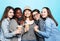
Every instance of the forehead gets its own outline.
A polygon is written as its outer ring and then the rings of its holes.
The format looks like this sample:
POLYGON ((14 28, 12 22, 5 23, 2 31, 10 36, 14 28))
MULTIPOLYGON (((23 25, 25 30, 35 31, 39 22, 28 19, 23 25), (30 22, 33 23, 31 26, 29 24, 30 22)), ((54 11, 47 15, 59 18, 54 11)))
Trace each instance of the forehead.
POLYGON ((33 12, 33 15, 37 14, 39 12, 34 11, 36 12, 33 12))
POLYGON ((35 12, 32 13, 39 13, 35 11, 35 12))
POLYGON ((22 12, 19 10, 15 11, 18 12, 22 12))
POLYGON ((29 11, 30 12, 32 11, 26 10, 25 11, 25 12, 29 11))
POLYGON ((33 14, 39 13, 37 12, 33 12, 33 14))
POLYGON ((47 9, 45 8, 43 8, 42 11, 47 11, 47 9))
POLYGON ((10 9, 9 12, 13 12, 13 9, 10 9))

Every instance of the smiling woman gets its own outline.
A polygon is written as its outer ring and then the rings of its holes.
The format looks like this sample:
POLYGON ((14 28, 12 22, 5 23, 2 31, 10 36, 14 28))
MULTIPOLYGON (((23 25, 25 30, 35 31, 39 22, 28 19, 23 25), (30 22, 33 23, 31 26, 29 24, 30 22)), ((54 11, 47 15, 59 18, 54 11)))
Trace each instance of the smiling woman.
POLYGON ((5 9, 1 22, 1 26, 2 34, 1 34, 3 38, 2 39, 1 37, 2 41, 10 41, 10 38, 17 34, 18 32, 19 34, 18 30, 11 32, 9 30, 9 23, 11 19, 14 15, 14 8, 10 6, 7 6, 5 9))

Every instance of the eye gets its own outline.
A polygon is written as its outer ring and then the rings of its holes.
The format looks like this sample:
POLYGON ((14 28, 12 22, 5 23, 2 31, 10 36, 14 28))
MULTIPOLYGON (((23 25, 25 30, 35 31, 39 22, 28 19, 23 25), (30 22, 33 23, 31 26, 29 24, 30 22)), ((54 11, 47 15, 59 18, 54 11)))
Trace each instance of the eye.
POLYGON ((41 13, 43 13, 42 10, 41 13))
POLYGON ((46 11, 43 12, 46 13, 46 11))
POLYGON ((12 13, 11 11, 10 13, 12 13))

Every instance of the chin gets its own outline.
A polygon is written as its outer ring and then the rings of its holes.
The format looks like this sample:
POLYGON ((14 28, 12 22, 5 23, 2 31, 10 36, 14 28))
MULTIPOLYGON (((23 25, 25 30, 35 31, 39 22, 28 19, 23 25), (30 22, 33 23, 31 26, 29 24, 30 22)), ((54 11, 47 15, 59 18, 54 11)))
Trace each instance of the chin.
POLYGON ((12 18, 11 16, 10 18, 12 18))
POLYGON ((45 16, 41 18, 47 18, 45 16))

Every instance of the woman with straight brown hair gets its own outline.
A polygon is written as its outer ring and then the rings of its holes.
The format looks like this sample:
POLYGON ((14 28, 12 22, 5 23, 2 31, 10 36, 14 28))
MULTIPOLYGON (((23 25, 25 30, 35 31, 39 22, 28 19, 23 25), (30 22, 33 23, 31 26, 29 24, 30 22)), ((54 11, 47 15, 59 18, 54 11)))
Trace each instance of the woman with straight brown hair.
POLYGON ((2 41, 10 41, 11 37, 12 37, 19 33, 18 30, 11 32, 9 30, 9 25, 10 21, 14 15, 14 8, 10 6, 7 6, 5 9, 1 22, 1 27, 2 31, 3 35, 2 33, 3 36, 2 41))
POLYGON ((29 9, 25 9, 23 12, 23 16, 25 24, 24 29, 24 34, 22 36, 22 41, 36 41, 36 37, 34 32, 34 28, 35 24, 32 16, 32 11, 29 9))
POLYGON ((38 31, 38 26, 35 26, 35 31, 40 34, 45 38, 45 41, 60 41, 59 37, 60 39, 60 32, 57 27, 58 25, 58 24, 52 15, 50 9, 47 7, 43 7, 42 10, 41 15, 43 20, 45 21, 44 25, 45 31, 43 32, 39 30, 38 31))

